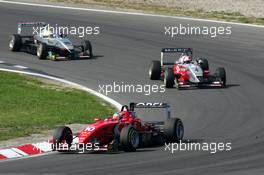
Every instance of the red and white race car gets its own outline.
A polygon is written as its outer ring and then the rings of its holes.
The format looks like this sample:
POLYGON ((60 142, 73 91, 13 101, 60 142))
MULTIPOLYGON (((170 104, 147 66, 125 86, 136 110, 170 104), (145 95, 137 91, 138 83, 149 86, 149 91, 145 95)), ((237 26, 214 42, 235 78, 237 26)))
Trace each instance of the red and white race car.
POLYGON ((131 152, 142 146, 147 146, 152 145, 163 144, 166 142, 178 142, 183 139, 184 129, 182 121, 178 118, 170 118, 170 112, 169 105, 165 103, 130 103, 130 108, 126 105, 122 106, 121 110, 116 113, 112 116, 104 120, 95 117, 95 123, 86 126, 81 132, 74 135, 69 127, 63 126, 59 127, 54 131, 52 149, 57 151, 62 152, 104 151, 114 152, 120 150, 131 152), (165 108, 167 117, 166 121, 152 122, 144 122, 136 116, 134 108, 165 108))
POLYGON ((210 74, 209 69, 209 64, 207 59, 203 58, 199 58, 193 59, 193 52, 191 48, 163 48, 161 52, 161 61, 153 61, 149 69, 149 76, 151 80, 163 80, 166 87, 171 88, 175 86, 179 89, 189 87, 226 87, 226 70, 222 67, 217 68, 215 74, 210 74), (178 59, 174 62, 164 62, 164 53, 179 53, 181 54, 178 59))

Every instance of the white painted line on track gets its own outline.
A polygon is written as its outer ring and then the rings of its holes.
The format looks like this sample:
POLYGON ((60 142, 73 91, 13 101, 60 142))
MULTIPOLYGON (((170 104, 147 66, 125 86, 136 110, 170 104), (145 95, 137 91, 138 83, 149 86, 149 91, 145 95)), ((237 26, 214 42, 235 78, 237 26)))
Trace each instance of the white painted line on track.
POLYGON ((262 25, 248 24, 233 22, 220 21, 207 19, 202 19, 187 17, 170 16, 166 15, 150 14, 146 13, 134 12, 128 12, 120 11, 108 10, 96 9, 77 7, 63 6, 46 4, 32 3, 24 2, 12 1, 0 0, 0 3, 14 4, 19 5, 33 6, 42 7, 54 8, 63 9, 77 10, 84 11, 98 12, 103 13, 122 14, 131 15, 142 16, 157 17, 166 18, 170 18, 184 20, 199 21, 206 22, 219 23, 236 25, 253 27, 264 28, 264 26, 262 25))
POLYGON ((0 61, 0 64, 4 64, 5 62, 4 61, 0 61))
POLYGON ((21 65, 14 65, 13 67, 21 69, 27 69, 29 68, 21 65))
POLYGON ((69 81, 64 79, 51 76, 38 73, 28 72, 16 70, 1 68, 0 67, 0 71, 2 71, 18 73, 29 75, 40 77, 56 81, 70 85, 82 90, 83 90, 92 94, 108 102, 114 106, 118 109, 119 109, 123 106, 120 103, 98 92, 82 85, 69 81))

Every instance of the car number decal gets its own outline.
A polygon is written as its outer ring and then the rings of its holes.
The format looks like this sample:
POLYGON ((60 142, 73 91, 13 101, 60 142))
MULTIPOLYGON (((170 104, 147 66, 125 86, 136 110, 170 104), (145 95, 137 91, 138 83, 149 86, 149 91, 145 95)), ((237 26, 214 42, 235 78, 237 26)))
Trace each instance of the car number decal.
POLYGON ((89 127, 86 127, 84 131, 86 131, 90 132, 96 129, 94 128, 96 127, 91 126, 87 126, 89 127))

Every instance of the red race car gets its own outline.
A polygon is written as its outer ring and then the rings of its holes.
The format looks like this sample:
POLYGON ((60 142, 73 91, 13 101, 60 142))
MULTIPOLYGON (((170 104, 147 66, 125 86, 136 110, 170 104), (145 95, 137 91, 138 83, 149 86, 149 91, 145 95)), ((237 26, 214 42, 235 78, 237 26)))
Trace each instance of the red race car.
POLYGON ((129 107, 126 105, 122 106, 121 110, 117 112, 112 116, 104 120, 97 118, 94 119, 95 123, 88 125, 78 134, 74 135, 69 127, 63 126, 54 130, 52 149, 61 152, 70 152, 104 151, 115 152, 119 150, 123 150, 129 152, 136 151, 137 148, 144 146, 149 146, 155 144, 163 144, 166 142, 178 142, 183 139, 184 129, 182 121, 177 118, 170 118, 170 112, 169 105, 165 103, 130 103, 129 107), (135 108, 165 108, 166 110, 167 120, 160 122, 143 122, 140 118, 136 117, 135 108))
POLYGON ((171 88, 175 86, 179 89, 191 87, 226 87, 226 73, 224 68, 222 67, 217 68, 214 74, 209 74, 209 64, 207 59, 203 58, 193 58, 193 52, 191 48, 163 48, 161 52, 161 61, 153 61, 149 69, 149 76, 151 80, 163 80, 166 88, 171 88), (173 62, 164 62, 164 53, 169 53, 173 54, 178 53, 181 55, 173 62))

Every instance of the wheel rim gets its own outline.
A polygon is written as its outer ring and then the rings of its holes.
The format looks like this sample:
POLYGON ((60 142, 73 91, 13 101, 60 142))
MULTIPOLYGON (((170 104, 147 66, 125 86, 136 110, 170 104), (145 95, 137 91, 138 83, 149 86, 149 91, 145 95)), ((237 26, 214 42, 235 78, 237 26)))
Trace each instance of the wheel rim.
POLYGON ((14 46, 14 38, 12 38, 9 43, 9 47, 11 50, 14 46))
POLYGON ((164 83, 166 86, 167 82, 167 74, 165 72, 164 77, 164 83))
POLYGON ((42 44, 41 46, 40 44, 37 50, 37 56, 40 57, 42 48, 42 44))
POLYGON ((150 69, 149 69, 149 76, 150 78, 152 74, 152 70, 150 69))
POLYGON ((175 77, 174 82, 175 86, 178 87, 178 82, 175 77))
POLYGON ((130 135, 130 142, 133 147, 133 148, 137 148, 139 144, 139 136, 137 132, 133 131, 132 131, 130 135))
POLYGON ((177 133, 175 133, 178 139, 181 140, 183 138, 184 130, 183 126, 181 122, 178 122, 176 126, 175 132, 177 133))

